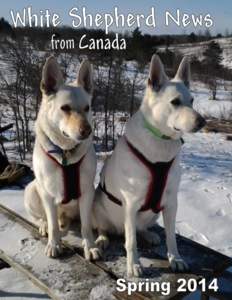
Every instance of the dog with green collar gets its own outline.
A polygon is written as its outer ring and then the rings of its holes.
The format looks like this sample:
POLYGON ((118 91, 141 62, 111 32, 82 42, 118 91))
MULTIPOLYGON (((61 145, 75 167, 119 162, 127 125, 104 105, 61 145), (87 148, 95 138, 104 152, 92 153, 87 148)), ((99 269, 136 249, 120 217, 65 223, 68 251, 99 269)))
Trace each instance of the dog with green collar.
POLYGON ((139 262, 137 250, 136 230, 152 245, 159 243, 159 236, 147 230, 154 224, 160 214, 162 214, 166 233, 167 253, 171 268, 176 272, 188 270, 188 264, 179 256, 175 235, 175 223, 177 208, 177 196, 180 179, 180 153, 183 142, 182 137, 184 133, 196 132, 204 126, 205 120, 192 108, 193 100, 189 89, 190 71, 188 59, 184 58, 181 63, 175 77, 170 81, 165 73, 163 65, 158 56, 154 55, 151 61, 149 75, 144 97, 138 112, 127 122, 124 136, 119 139, 111 157, 107 159, 102 171, 94 205, 94 223, 100 234, 96 242, 103 251, 109 242, 106 234, 112 232, 125 235, 125 246, 127 254, 127 273, 128 277, 138 276, 142 275, 142 267, 139 262))

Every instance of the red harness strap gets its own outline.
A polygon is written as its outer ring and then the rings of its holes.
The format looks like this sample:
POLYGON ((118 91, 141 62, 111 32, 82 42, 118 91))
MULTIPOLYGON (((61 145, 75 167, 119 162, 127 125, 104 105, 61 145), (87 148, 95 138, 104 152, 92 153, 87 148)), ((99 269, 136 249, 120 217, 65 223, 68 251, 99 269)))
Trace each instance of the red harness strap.
MULTIPOLYGON (((174 159, 168 162, 162 162, 152 163, 145 158, 127 139, 126 141, 128 146, 130 150, 136 157, 148 170, 151 176, 147 192, 144 203, 140 210, 141 211, 145 211, 151 209, 154 213, 158 213, 164 209, 161 206, 161 202, 163 194, 166 184, 170 168, 174 160, 174 159)), ((119 205, 122 205, 122 202, 106 190, 105 182, 103 186, 100 185, 100 189, 107 195, 110 200, 119 205)))
POLYGON ((52 160, 55 162, 57 166, 61 169, 62 173, 64 188, 64 197, 62 201, 62 204, 66 204, 70 202, 70 201, 74 199, 78 199, 81 195, 80 180, 80 166, 83 160, 85 155, 77 162, 73 164, 67 165, 63 165, 58 162, 54 157, 44 150, 46 155, 52 160))

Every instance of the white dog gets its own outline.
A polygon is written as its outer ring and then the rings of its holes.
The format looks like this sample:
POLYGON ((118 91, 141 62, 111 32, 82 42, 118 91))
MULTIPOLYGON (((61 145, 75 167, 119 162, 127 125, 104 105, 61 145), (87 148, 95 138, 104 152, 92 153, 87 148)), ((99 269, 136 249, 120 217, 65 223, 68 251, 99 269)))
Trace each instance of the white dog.
POLYGON ((107 160, 102 172, 101 177, 94 204, 94 217, 99 233, 97 243, 103 247, 107 244, 106 232, 115 231, 119 233, 125 231, 125 246, 127 253, 127 276, 139 276, 142 272, 137 253, 136 228, 142 233, 144 238, 154 244, 159 242, 159 237, 146 229, 154 224, 160 212, 162 212, 166 234, 169 261, 172 269, 176 271, 183 271, 188 268, 187 264, 182 260, 178 252, 175 234, 175 223, 177 208, 177 195, 180 178, 179 154, 181 149, 182 141, 181 136, 186 132, 196 132, 204 126, 205 121, 192 107, 193 99, 189 91, 190 69, 188 61, 185 57, 181 63, 174 79, 169 81, 164 71, 163 65, 158 56, 154 55, 151 61, 149 76, 144 98, 138 112, 131 118, 127 124, 124 136, 119 140, 111 157, 107 160))
POLYGON ((42 95, 42 101, 36 124, 36 137, 33 155, 33 165, 35 176, 35 180, 28 185, 25 191, 25 206, 27 211, 39 225, 40 231, 42 235, 48 234, 48 242, 45 252, 47 256, 54 257, 61 253, 62 249, 61 244, 61 230, 68 225, 67 220, 74 218, 80 213, 84 252, 86 259, 98 259, 98 249, 94 246, 94 242, 90 220, 91 216, 92 203, 94 196, 94 181, 96 169, 96 159, 92 141, 91 93, 92 91, 92 68, 90 64, 87 60, 83 62, 80 67, 76 82, 71 85, 65 85, 62 73, 56 60, 51 56, 47 60, 43 68, 41 85, 42 95))

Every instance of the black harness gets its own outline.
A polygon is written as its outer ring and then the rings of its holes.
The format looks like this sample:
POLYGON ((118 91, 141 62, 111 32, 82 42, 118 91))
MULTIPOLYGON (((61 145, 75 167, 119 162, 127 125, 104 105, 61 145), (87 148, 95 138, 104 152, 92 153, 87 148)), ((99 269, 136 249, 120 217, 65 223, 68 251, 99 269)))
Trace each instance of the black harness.
MULTIPOLYGON (((126 138, 126 142, 128 147, 132 153, 146 168, 150 174, 150 180, 144 203, 140 209, 140 211, 146 211, 151 209, 154 213, 158 213, 164 209, 161 206, 161 202, 163 194, 167 181, 168 175, 174 159, 168 162, 161 162, 153 163, 147 160, 142 153, 140 153, 126 138)), ((100 189, 107 195, 110 200, 118 205, 122 206, 122 202, 113 195, 108 191, 104 182, 103 186, 99 184, 100 189)))
POLYGON ((74 199, 78 199, 81 195, 80 180, 80 167, 85 155, 77 162, 76 163, 67 165, 66 162, 64 164, 64 159, 62 164, 61 164, 49 153, 53 153, 53 151, 48 151, 47 153, 44 149, 45 154, 52 160, 56 163, 57 166, 61 169, 62 173, 64 189, 64 197, 62 201, 62 204, 66 204, 70 202, 70 201, 74 199))

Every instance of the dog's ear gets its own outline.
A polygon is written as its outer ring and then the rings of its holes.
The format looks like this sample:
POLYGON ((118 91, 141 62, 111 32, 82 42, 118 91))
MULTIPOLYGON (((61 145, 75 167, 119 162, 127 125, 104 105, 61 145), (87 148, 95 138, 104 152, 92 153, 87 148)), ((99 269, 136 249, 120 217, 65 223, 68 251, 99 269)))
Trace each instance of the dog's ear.
POLYGON ((175 79, 183 81, 186 86, 189 87, 190 85, 190 76, 191 78, 190 69, 190 65, 189 60, 187 56, 185 56, 182 60, 179 66, 178 70, 176 74, 175 79))
POLYGON ((77 85, 83 87, 87 93, 91 94, 93 90, 93 71, 92 66, 88 60, 84 60, 81 64, 78 72, 77 79, 77 85))
POLYGON ((47 59, 44 66, 43 67, 42 74, 41 87, 41 91, 47 95, 49 95, 57 92, 59 88, 63 83, 64 81, 63 77, 62 72, 54 56, 51 56, 47 58, 47 59))
POLYGON ((163 64, 160 59, 158 55, 154 54, 152 57, 150 65, 149 76, 148 81, 148 85, 156 91, 159 91, 167 79, 167 77, 165 73, 163 64))

